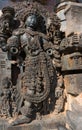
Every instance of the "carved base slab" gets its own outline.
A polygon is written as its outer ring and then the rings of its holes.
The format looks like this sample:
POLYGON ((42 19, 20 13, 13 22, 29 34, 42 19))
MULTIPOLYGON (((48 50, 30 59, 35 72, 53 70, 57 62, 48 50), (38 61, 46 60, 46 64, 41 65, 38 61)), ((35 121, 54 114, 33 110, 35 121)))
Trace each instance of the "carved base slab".
POLYGON ((8 130, 42 130, 42 126, 40 124, 36 125, 38 124, 34 125, 22 126, 13 127, 9 127, 8 130))
POLYGON ((9 126, 8 122, 6 121, 0 120, 0 130, 46 130, 55 129, 56 128, 56 124, 59 123, 59 124, 64 126, 65 124, 65 118, 63 114, 59 115, 55 115, 53 118, 53 115, 49 115, 48 117, 44 117, 44 119, 32 121, 31 123, 27 124, 20 125, 16 126, 9 126))

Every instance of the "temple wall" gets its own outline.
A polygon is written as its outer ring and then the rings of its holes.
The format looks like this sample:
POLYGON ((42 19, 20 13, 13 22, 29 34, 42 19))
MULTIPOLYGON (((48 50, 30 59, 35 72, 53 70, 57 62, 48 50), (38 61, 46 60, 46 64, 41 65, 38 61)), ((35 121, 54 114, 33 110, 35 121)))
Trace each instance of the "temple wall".
MULTIPOLYGON (((64 40, 61 40, 60 46, 61 56, 61 72, 62 81, 57 84, 61 86, 61 83, 62 82, 65 96, 64 112, 63 110, 61 111, 59 117, 56 116, 58 115, 55 115, 60 113, 55 113, 55 105, 53 105, 54 103, 51 104, 54 106, 54 110, 49 113, 50 115, 45 116, 44 115, 43 120, 41 123, 41 120, 34 122, 33 122, 32 126, 31 124, 27 126, 17 126, 16 128, 14 127, 9 127, 8 130, 14 130, 18 129, 25 130, 33 130, 33 128, 36 130, 47 130, 47 126, 50 122, 50 126, 48 126, 48 128, 52 126, 53 126, 54 129, 54 120, 57 120, 55 119, 60 118, 65 116, 67 110, 73 111, 73 107, 76 107, 75 111, 79 110, 81 113, 80 106, 82 109, 82 80, 81 82, 82 76, 82 5, 81 3, 69 2, 62 2, 64 3, 60 3, 57 7, 57 16, 60 18, 61 22, 61 26, 60 31, 64 32, 65 33, 64 40), (44 127, 41 126, 44 125, 44 127), (63 112, 63 116, 62 115, 63 112), (37 122, 39 123, 36 123, 37 122)), ((45 0, 47 1, 42 1, 44 5, 44 7, 46 7, 51 11, 53 10, 55 5, 58 4, 59 1, 49 0, 45 0)), ((5 1, 1 1, 0 8, 1 9, 2 9, 2 7, 13 3, 8 0, 3 0, 5 1)), ((57 105, 61 105, 62 99, 61 97, 60 99, 57 103, 59 104, 57 105)), ((45 104, 50 102, 49 99, 47 103, 46 100, 43 105, 43 106, 45 109, 46 110, 45 104)), ((7 124, 3 123, 5 124, 0 124, 4 127, 3 130, 6 130, 4 126, 7 124)), ((63 119, 59 122, 63 122, 65 121, 65 117, 63 121, 63 119)), ((0 15, 1 17, 2 13, 0 9, 0 15)), ((79 2, 82 2, 82 0, 79 0, 79 2)), ((55 93, 54 95, 54 100, 55 98, 55 93)), ((52 92, 51 95, 53 98, 52 92)), ((41 118, 39 117, 37 116, 37 118, 41 118)), ((60 77, 59 81, 60 79, 61 81, 61 78, 60 77)), ((56 47, 58 47, 57 44, 56 47)), ((2 128, 0 129, 1 130, 2 130, 2 128)), ((50 109, 49 107, 48 109, 50 109)), ((36 115, 38 115, 37 113, 36 115)))

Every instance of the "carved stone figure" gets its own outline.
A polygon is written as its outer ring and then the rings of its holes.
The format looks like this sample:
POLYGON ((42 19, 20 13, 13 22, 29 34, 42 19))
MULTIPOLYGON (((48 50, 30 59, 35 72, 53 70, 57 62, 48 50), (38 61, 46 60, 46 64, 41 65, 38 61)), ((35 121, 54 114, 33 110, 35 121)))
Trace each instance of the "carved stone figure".
MULTIPOLYGON (((50 91, 50 87, 52 86, 54 75, 54 69, 52 63, 48 54, 47 53, 51 47, 52 44, 48 42, 48 41, 45 35, 39 32, 38 33, 37 27, 39 26, 38 23, 38 19, 39 21, 41 16, 39 16, 36 12, 32 14, 29 14, 29 16, 26 14, 24 18, 25 25, 25 29, 19 29, 13 33, 13 36, 8 39, 8 43, 6 47, 6 49, 10 49, 11 43, 12 40, 14 44, 16 39, 17 42, 18 40, 19 49, 20 47, 23 52, 24 50, 25 56, 25 64, 24 73, 21 80, 21 85, 19 89, 19 96, 20 98, 17 105, 18 105, 18 114, 21 113, 22 115, 22 117, 18 116, 20 117, 14 122, 11 124, 13 125, 30 122, 32 119, 33 114, 32 113, 40 111, 44 100, 45 100, 48 98, 50 91)), ((54 82, 56 82, 55 79, 54 82)), ((17 43, 15 46, 16 47, 17 43)))
POLYGON ((1 99, 0 106, 0 115, 3 117, 8 117, 12 116, 11 113, 11 101, 12 103, 11 99, 12 87, 11 78, 10 80, 7 76, 4 80, 3 78, 2 85, 3 85, 0 91, 0 99, 1 97, 0 101, 1 99))
MULTIPOLYGON (((49 129, 66 130, 71 130, 71 128, 74 130, 82 130, 81 120, 82 122, 82 107, 76 101, 72 102, 74 98, 78 96, 82 91, 82 80, 81 82, 82 74, 82 42, 81 25, 75 27, 71 25, 68 19, 68 13, 74 11, 69 15, 75 15, 72 23, 77 20, 76 16, 79 12, 78 18, 81 11, 81 5, 72 3, 70 6, 69 10, 66 10, 67 16, 66 15, 67 21, 67 26, 70 26, 69 30, 70 30, 68 36, 66 32, 61 32, 60 27, 60 20, 54 12, 48 12, 44 7, 44 6, 32 1, 25 1, 23 2, 18 2, 13 5, 14 8, 8 7, 2 9, 3 14, 0 20, 0 81, 1 79, 0 86, 0 122, 4 119, 6 123, 0 124, 1 125, 8 124, 8 130, 15 129, 34 129, 38 130, 40 129, 45 130, 49 129), (68 124, 69 128, 67 127, 66 123, 68 124), (77 5, 79 6, 77 11, 77 5), (76 32, 72 32, 73 29, 76 32)), ((57 6, 61 13, 60 5, 66 2, 61 0, 61 4, 57 6)), ((2 129, 5 130, 5 128, 2 129)))
POLYGON ((3 13, 0 19, 1 20, 0 29, 0 34, 4 34, 5 36, 5 37, 9 38, 12 34, 12 31, 16 29, 20 24, 20 22, 19 21, 14 19, 15 13, 15 12, 14 8, 7 6, 6 8, 5 6, 2 10, 2 14, 3 13))
POLYGON ((10 51, 7 52, 8 47, 7 49, 6 47, 7 43, 7 39, 12 35, 13 30, 17 28, 19 26, 20 22, 18 20, 14 19, 15 13, 15 12, 14 8, 7 6, 9 7, 5 7, 2 9, 2 13, 3 13, 0 19, 0 78, 1 82, 0 84, 1 92, 4 93, 0 95, 0 99, 2 103, 0 104, 2 107, 3 112, 4 110, 4 114, 1 110, 0 116, 4 117, 5 115, 5 110, 6 112, 6 118, 10 117, 8 116, 12 117, 14 106, 11 106, 13 105, 12 102, 14 103, 15 101, 14 97, 15 97, 14 89, 15 91, 14 85, 16 85, 16 81, 17 76, 18 73, 15 74, 15 70, 19 71, 19 69, 15 66, 17 65, 11 65, 15 62, 16 58, 16 53, 14 48, 13 50, 13 46, 10 50, 12 50, 12 53, 11 51, 9 52, 10 51), (7 79, 8 81, 10 80, 12 85, 11 88, 5 87, 7 88, 3 88, 7 85, 7 79), (8 96, 7 93, 9 93, 10 91, 10 94, 8 98, 6 97, 8 96), (16 77, 16 78, 13 79, 13 76, 16 77), (5 81, 5 84, 2 82, 5 81), (7 111, 7 107, 8 105, 8 109, 7 111), (3 103, 4 105, 1 104, 3 103), (14 53, 13 51, 14 49, 14 53), (15 84, 14 82, 15 80, 15 84), (7 113, 8 111, 8 115, 7 113))
MULTIPOLYGON (((51 15, 50 13, 47 19, 47 24, 46 22, 47 26, 47 35, 49 39, 53 44, 53 49, 51 51, 52 54, 51 57, 53 64, 54 67, 56 68, 57 82, 55 90, 55 97, 54 95, 56 101, 55 102, 55 108, 54 113, 57 114, 61 112, 62 111, 63 111, 64 104, 65 100, 64 101, 65 97, 63 91, 64 91, 63 76, 61 74, 61 58, 59 49, 61 40, 63 37, 61 32, 60 31, 60 20, 56 15, 55 13, 51 13, 51 15)), ((53 101, 54 99, 54 98, 52 99, 53 101)))

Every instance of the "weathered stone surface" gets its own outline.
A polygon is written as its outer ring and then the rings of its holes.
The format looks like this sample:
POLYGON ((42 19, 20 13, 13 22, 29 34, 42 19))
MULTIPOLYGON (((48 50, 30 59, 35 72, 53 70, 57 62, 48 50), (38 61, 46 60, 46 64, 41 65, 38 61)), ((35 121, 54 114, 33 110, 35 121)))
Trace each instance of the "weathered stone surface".
POLYGON ((62 56, 61 60, 62 62, 62 71, 64 71, 67 70, 65 71, 72 70, 82 70, 82 54, 79 52, 75 52, 77 53, 74 53, 62 56))
POLYGON ((70 74, 72 75, 68 74, 70 75, 65 75, 64 79, 65 83, 64 81, 65 85, 66 88, 68 94, 69 93, 73 95, 77 95, 81 93, 82 91, 82 79, 81 81, 82 77, 82 74, 70 74))
POLYGON ((73 100, 71 104, 72 110, 73 111, 77 113, 78 113, 79 117, 80 116, 82 115, 82 93, 80 94, 78 95, 80 96, 78 96, 73 100))
POLYGON ((56 8, 57 15, 61 20, 61 26, 60 30, 63 32, 67 31, 66 30, 66 18, 64 13, 67 6, 72 2, 78 2, 78 0, 56 0, 56 2, 57 10, 56 8))
POLYGON ((36 120, 27 125, 28 124, 21 125, 23 124, 16 126, 9 126, 8 122, 3 120, 0 120, 0 130, 54 130, 58 128, 60 126, 61 127, 65 126, 65 118, 64 114, 59 115, 61 116, 55 115, 57 116, 48 116, 41 120, 36 120))
MULTIPOLYGON (((41 5, 39 5, 39 3, 28 2, 24 2, 25 5, 20 4, 20 7, 16 6, 20 10, 16 10, 16 16, 14 8, 8 7, 4 7, 2 10, 3 14, 1 18, 2 20, 0 36, 0 40, 2 52, 4 51, 5 54, 7 54, 9 62, 11 66, 10 71, 8 70, 7 74, 8 78, 10 76, 11 80, 11 84, 12 86, 9 85, 9 82, 5 83, 7 86, 4 90, 5 94, 1 92, 1 102, 2 104, 4 100, 5 102, 3 106, 1 103, 1 114, 1 118, 3 117, 9 121, 12 117, 14 121, 11 125, 16 126, 18 127, 8 127, 8 129, 16 129, 14 128, 21 129, 43 129, 43 119, 39 124, 38 121, 35 124, 23 125, 32 121, 31 119, 36 120, 37 118, 37 112, 39 112, 39 118, 44 115, 50 114, 55 109, 57 109, 59 114, 63 109, 64 105, 63 90, 63 78, 58 69, 56 73, 55 67, 56 65, 56 69, 61 67, 59 50, 60 34, 60 21, 54 12, 53 14, 52 12, 52 16, 54 16, 54 22, 52 23, 52 27, 49 29, 53 29, 52 28, 54 24, 54 33, 56 35, 53 35, 54 47, 53 46, 52 40, 48 39, 46 32, 46 21, 44 18, 45 16, 46 20, 48 16, 48 19, 51 15, 50 13, 46 14, 45 8, 41 5), (52 61, 53 56, 57 64, 53 66, 52 61), (14 26, 17 21, 19 23, 15 31, 15 26, 14 26), (17 66, 20 72, 17 75, 16 67, 17 69, 17 66), (18 15, 19 17, 22 13, 22 17, 18 20, 18 15), (19 24, 24 24, 25 26, 24 27, 19 24), (32 20, 30 19, 34 20, 32 24, 31 25, 32 20), (15 121, 14 118, 16 115, 16 119, 15 121), (43 7, 41 9, 41 11, 39 7, 43 7), (28 44, 27 49, 26 48, 26 44, 27 46, 28 44), (55 29, 56 27, 57 29, 56 31, 55 29), (14 60, 14 64, 12 63, 14 60), (5 89, 7 89, 6 93, 5 89), (53 95, 52 93, 51 91, 53 91, 53 95), (7 110, 6 106, 8 106, 7 110), (21 126, 17 126, 21 124, 21 126), (25 55, 21 54, 24 53, 25 55), (21 28, 18 27, 21 26, 21 28), (25 8, 22 7, 24 6, 25 8), (58 84, 57 82, 58 79, 58 84), (9 92, 10 89, 10 94, 9 92), (57 102, 55 101, 58 100, 57 102)), ((48 125, 49 123, 49 128, 51 128, 53 123, 53 128, 55 127, 55 123, 50 116, 50 121, 45 120, 47 121, 44 123, 44 127, 48 127, 47 123, 48 125)), ((2 72, 2 76, 6 76, 2 72)), ((5 70, 4 68, 4 73, 6 72, 5 70)), ((48 34, 51 31, 49 30, 48 34)), ((3 60, 2 57, 1 60, 3 60)), ((4 83, 3 86, 5 86, 4 83)))
POLYGON ((72 129, 75 130, 82 130, 82 93, 74 99, 71 104, 71 111, 67 111, 67 122, 72 129))
POLYGON ((77 3, 70 3, 66 8, 65 14, 66 16, 67 25, 66 26, 66 36, 70 35, 72 32, 79 33, 81 33, 82 31, 82 4, 80 3, 81 4, 77 3))
POLYGON ((23 125, 14 127, 10 127, 6 130, 52 130, 50 129, 54 130, 57 129, 56 125, 54 121, 55 120, 51 120, 51 124, 50 122, 46 122, 46 124, 44 121, 44 123, 40 121, 38 122, 32 123, 34 124, 30 123, 32 124, 21 126, 23 125))
MULTIPOLYGON (((82 5, 71 3, 67 10, 66 14, 67 20, 67 27, 69 27, 69 30, 67 30, 66 35, 70 37, 64 37, 66 36, 60 32, 60 20, 57 18, 55 12, 47 14, 44 7, 38 3, 30 3, 26 2, 24 3, 25 5, 20 4, 20 7, 14 6, 12 7, 17 7, 16 14, 12 21, 11 25, 11 19, 1 22, 3 26, 1 30, 1 47, 2 51, 8 48, 4 53, 6 53, 6 51, 11 54, 9 61, 6 66, 8 65, 8 71, 7 68, 4 69, 4 63, 7 62, 5 57, 2 58, 3 55, 1 51, 0 67, 1 82, 3 75, 6 76, 6 75, 12 79, 11 85, 9 81, 2 84, 0 86, 3 85, 0 101, 0 112, 1 110, 0 117, 1 117, 0 124, 0 130, 68 130, 64 127, 66 124, 65 119, 65 112, 61 116, 60 113, 64 110, 70 110, 67 112, 67 116, 73 130, 82 130, 82 124, 81 126, 82 118, 82 107, 78 101, 80 99, 73 101, 76 96, 82 92, 82 37, 81 33, 82 27, 81 25, 82 15, 79 20, 78 16, 80 16, 82 9, 82 5), (27 22, 28 20, 28 15, 30 18, 30 22, 32 21, 31 18, 36 19, 37 23, 35 24, 38 26, 28 26, 27 22), (21 28, 12 28, 18 18, 21 28), (65 102, 66 100, 71 109, 67 109, 64 108, 65 102), (51 21, 50 25, 47 27, 46 21, 47 17, 51 21), (17 80, 16 77, 16 68, 19 68, 20 72, 17 75, 17 80), (64 94, 64 86, 66 90, 66 97, 64 94), (64 38, 64 41, 62 43, 60 40, 64 38), (6 45, 2 44, 7 40, 6 45), (14 60, 14 66, 11 60, 14 60), (34 121, 30 120, 32 117, 34 121), (37 6, 37 12, 35 11, 37 6), (4 36, 8 34, 8 37, 4 36), (14 85, 15 78, 17 82, 16 81, 14 85), (55 83, 52 85, 52 81, 55 83), (14 52, 17 50, 17 53, 14 52), (77 22, 77 26, 75 22, 77 22), (79 21, 78 23, 77 18, 79 21), (70 35, 68 34, 73 33, 70 35), (77 34, 80 33, 80 35, 77 34), (28 6, 28 11, 27 9, 28 6), (34 11, 33 9, 34 6, 34 11), (78 116, 78 121, 77 119, 78 116)), ((13 9, 8 7, 3 9, 3 15, 5 11, 4 18, 11 18, 13 9), (7 12, 11 12, 11 15, 7 12)), ((62 21, 63 21, 65 17, 63 17, 62 21)), ((4 81, 6 78, 4 77, 4 81)))
POLYGON ((7 130, 8 124, 8 122, 6 120, 2 119, 0 119, 0 130, 7 130))

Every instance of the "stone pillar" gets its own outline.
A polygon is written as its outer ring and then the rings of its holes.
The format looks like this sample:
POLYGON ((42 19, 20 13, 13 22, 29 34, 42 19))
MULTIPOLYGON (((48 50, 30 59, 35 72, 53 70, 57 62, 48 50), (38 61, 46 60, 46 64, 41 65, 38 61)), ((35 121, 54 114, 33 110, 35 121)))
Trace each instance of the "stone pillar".
POLYGON ((82 4, 80 3, 70 3, 66 8, 65 12, 66 22, 66 36, 67 36, 74 32, 75 33, 79 34, 82 33, 82 4))
POLYGON ((63 39, 60 46, 62 54, 61 60, 62 64, 62 72, 64 75, 64 83, 67 95, 67 101, 68 107, 67 106, 68 111, 70 109, 71 111, 71 105, 73 101, 75 98, 76 97, 81 93, 82 93, 82 79, 81 81, 82 77, 82 4, 80 3, 78 3, 70 2, 68 6, 67 4, 65 11, 66 25, 66 29, 65 33, 66 35, 65 39, 63 39))
POLYGON ((61 26, 60 30, 63 32, 67 31, 66 30, 66 19, 64 13, 67 5, 68 5, 72 2, 70 1, 75 2, 77 2, 77 0, 66 0, 68 1, 64 0, 60 0, 56 2, 57 6, 57 11, 56 9, 57 15, 60 19, 61 21, 61 26))

